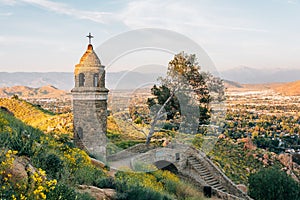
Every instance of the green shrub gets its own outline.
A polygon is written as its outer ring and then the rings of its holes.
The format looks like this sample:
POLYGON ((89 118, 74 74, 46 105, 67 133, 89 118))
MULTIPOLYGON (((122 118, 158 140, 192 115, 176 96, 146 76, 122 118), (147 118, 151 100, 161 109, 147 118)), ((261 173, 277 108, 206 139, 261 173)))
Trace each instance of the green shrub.
POLYGON ((142 187, 139 185, 131 185, 129 186, 125 184, 127 183, 119 183, 117 187, 117 193, 115 198, 118 200, 162 200, 169 200, 173 199, 168 195, 152 190, 154 189, 142 187))
POLYGON ((95 200, 95 198, 91 197, 89 194, 85 193, 79 193, 75 191, 75 189, 67 185, 63 184, 58 184, 53 191, 52 191, 47 194, 47 200, 95 200))
POLYGON ((254 174, 250 175, 249 180, 249 195, 253 198, 257 200, 270 200, 274 199, 279 200, 300 200, 300 185, 284 172, 274 168, 270 168, 268 169, 264 169, 254 174))
POLYGON ((46 170, 47 174, 48 175, 53 178, 58 178, 60 177, 62 172, 63 172, 63 163, 61 159, 55 154, 48 154, 43 158, 45 159, 41 159, 42 166, 39 167, 44 168, 42 169, 46 170))
POLYGON ((101 178, 96 181, 95 186, 99 188, 107 188, 116 189, 116 181, 111 177, 104 177, 106 178, 101 178))
POLYGON ((24 155, 30 157, 34 155, 36 149, 36 145, 39 141, 40 143, 40 138, 43 133, 39 130, 32 127, 26 125, 22 122, 14 117, 9 115, 2 112, 0 112, 0 118, 2 118, 1 129, 0 139, 0 143, 1 147, 5 147, 18 151, 18 155, 24 155))
POLYGON ((122 139, 121 138, 121 134, 119 133, 114 132, 110 130, 107 130, 107 134, 106 135, 108 139, 114 141, 122 139))
POLYGON ((73 180, 78 184, 92 185, 96 185, 100 179, 104 178, 105 176, 104 172, 100 169, 96 168, 93 166, 83 166, 85 167, 81 167, 74 172, 73 175, 74 175, 73 180))
POLYGON ((134 162, 133 167, 134 171, 141 172, 147 172, 156 171, 157 169, 157 167, 155 165, 149 164, 142 162, 134 162))
POLYGON ((179 129, 179 125, 181 124, 175 123, 167 122, 163 124, 163 129, 168 130, 178 130, 179 129))
POLYGON ((300 154, 293 154, 292 156, 293 162, 298 163, 296 164, 300 165, 300 154))
POLYGON ((146 141, 136 140, 123 140, 125 141, 116 142, 115 145, 120 148, 122 149, 126 149, 130 147, 140 143, 144 143, 146 141))

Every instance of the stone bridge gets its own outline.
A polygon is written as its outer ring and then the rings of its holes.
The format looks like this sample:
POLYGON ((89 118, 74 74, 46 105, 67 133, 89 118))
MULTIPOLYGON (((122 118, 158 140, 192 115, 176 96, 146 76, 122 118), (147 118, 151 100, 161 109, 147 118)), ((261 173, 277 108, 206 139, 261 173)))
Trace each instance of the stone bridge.
POLYGON ((136 171, 146 171, 148 170, 147 166, 154 165, 159 169, 163 169, 171 171, 178 174, 182 178, 187 180, 195 185, 202 190, 207 186, 211 187, 213 195, 223 199, 230 199, 234 200, 241 199, 252 199, 247 194, 240 190, 217 166, 202 152, 188 145, 180 145, 172 145, 167 147, 151 149, 143 152, 139 151, 144 147, 134 147, 120 152, 107 158, 111 167, 119 169, 123 167, 132 169, 136 171))

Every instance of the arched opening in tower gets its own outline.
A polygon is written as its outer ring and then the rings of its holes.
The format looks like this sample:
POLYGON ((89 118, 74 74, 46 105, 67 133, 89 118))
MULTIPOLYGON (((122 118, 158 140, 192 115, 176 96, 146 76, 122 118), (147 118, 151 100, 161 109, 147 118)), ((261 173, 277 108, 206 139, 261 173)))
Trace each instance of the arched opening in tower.
POLYGON ((84 84, 85 80, 85 75, 82 73, 80 73, 79 76, 79 87, 83 87, 85 83, 84 84))
POLYGON ((93 81, 94 85, 93 83, 94 87, 99 87, 99 74, 94 74, 93 81))
POLYGON ((163 170, 167 170, 175 174, 179 173, 178 172, 178 170, 176 166, 172 163, 168 161, 162 160, 158 161, 153 164, 159 169, 163 170))

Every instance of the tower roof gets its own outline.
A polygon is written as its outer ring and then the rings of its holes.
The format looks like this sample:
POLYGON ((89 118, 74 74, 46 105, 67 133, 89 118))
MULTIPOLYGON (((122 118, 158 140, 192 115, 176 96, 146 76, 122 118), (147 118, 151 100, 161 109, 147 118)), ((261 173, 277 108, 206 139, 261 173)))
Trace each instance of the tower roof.
POLYGON ((79 65, 80 64, 84 66, 101 66, 101 64, 100 60, 95 52, 94 52, 92 44, 89 44, 86 51, 82 57, 81 57, 79 65))

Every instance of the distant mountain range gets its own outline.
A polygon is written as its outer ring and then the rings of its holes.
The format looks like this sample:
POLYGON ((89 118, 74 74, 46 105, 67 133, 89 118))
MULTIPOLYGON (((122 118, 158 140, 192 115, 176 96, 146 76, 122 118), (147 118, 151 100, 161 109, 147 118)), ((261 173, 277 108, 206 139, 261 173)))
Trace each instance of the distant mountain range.
POLYGON ((268 69, 258 69, 247 67, 239 67, 233 69, 227 70, 220 72, 220 75, 222 79, 233 81, 244 84, 251 84, 264 83, 285 82, 290 82, 295 81, 300 79, 300 69, 274 69, 276 70, 268 69))
MULTIPOLYGON (((51 85, 55 87, 63 90, 70 91, 74 86, 74 77, 73 73, 69 72, 47 72, 43 73, 39 72, 16 72, 12 73, 4 72, 0 72, 0 88, 5 87, 21 86, 25 86, 34 88, 38 88, 47 85, 51 85)), ((106 87, 110 89, 133 89, 143 87, 151 86, 157 82, 157 77, 164 75, 158 72, 150 73, 146 73, 131 71, 123 71, 121 72, 112 72, 106 74, 106 87)))
MULTIPOLYGON (((65 90, 61 90, 51 85, 46 85, 48 86, 44 86, 37 88, 33 88, 25 86, 0 87, 0 98, 5 97, 10 97, 14 95, 17 95, 22 98, 59 98, 70 97, 70 92, 66 92, 65 90)), ((272 90, 279 93, 283 95, 292 96, 300 96, 300 81, 291 82, 287 83, 278 83, 256 84, 241 84, 236 82, 230 81, 225 81, 225 87, 228 92, 236 92, 253 91, 268 90, 272 90)), ((114 89, 123 89, 118 87, 114 89)))
MULTIPOLYGON (((47 85, 52 85, 57 88, 68 91, 72 89, 74 85, 74 78, 72 72, 19 72, 12 73, 0 72, 0 87, 25 86, 37 88, 47 85)), ((220 72, 220 77, 232 83, 238 84, 255 84, 281 82, 292 82, 300 79, 300 70, 294 69, 295 70, 287 69, 276 70, 264 69, 256 69, 248 67, 241 67, 233 69, 220 72)), ((158 84, 157 77, 165 75, 161 72, 153 70, 153 72, 122 71, 120 72, 110 72, 106 74, 106 86, 110 89, 134 89, 142 87, 150 87, 157 82, 158 84)))
POLYGON ((0 72, 0 87, 1 87, 24 86, 36 88, 41 87, 47 85, 52 85, 57 88, 65 90, 70 90, 73 86, 73 74, 68 72, 47 72, 43 73, 37 72, 13 72, 15 73, 0 72))

